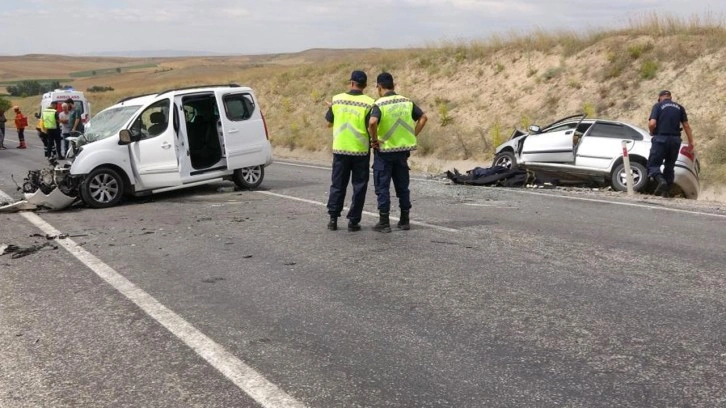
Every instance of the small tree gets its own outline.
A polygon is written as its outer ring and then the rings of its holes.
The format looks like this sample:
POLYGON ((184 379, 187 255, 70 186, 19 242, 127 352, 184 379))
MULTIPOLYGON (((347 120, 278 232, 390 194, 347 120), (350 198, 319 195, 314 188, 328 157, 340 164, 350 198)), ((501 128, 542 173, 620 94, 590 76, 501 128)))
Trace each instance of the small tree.
POLYGON ((10 101, 2 97, 0 97, 0 112, 4 112, 10 109, 12 105, 10 101))

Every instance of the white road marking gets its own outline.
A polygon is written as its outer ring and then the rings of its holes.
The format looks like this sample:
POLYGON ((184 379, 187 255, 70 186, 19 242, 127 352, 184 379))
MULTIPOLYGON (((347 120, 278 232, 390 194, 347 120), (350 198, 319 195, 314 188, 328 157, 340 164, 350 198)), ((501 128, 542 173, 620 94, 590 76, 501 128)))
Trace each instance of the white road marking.
MULTIPOLYGON (((291 397, 252 368, 244 363, 217 343, 120 274, 95 256, 78 245, 70 238, 56 241, 95 273, 163 326, 247 394, 264 407, 305 407, 303 403, 291 397)), ((21 216, 46 234, 59 235, 59 231, 34 213, 22 211, 21 216)))
MULTIPOLYGON (((265 191, 255 191, 255 193, 267 195, 311 204, 313 205, 326 207, 328 205, 325 203, 316 201, 282 194, 265 191)), ((409 224, 417 225, 447 232, 458 232, 461 230, 441 226, 418 221, 411 220, 409 224)), ((368 215, 374 217, 378 217, 377 213, 367 211, 363 211, 363 214, 368 215)), ((400 219, 391 215, 390 219, 394 221, 398 221, 400 219)), ((344 207, 344 210, 348 210, 350 207, 344 207)))
POLYGON ((611 201, 602 199, 596 199, 581 197, 577 197, 543 193, 531 191, 520 191, 512 189, 506 189, 510 191, 523 194, 527 194, 572 200, 592 202, 641 208, 674 212, 683 213, 694 215, 708 216, 722 218, 726 218, 726 214, 718 214, 673 208, 652 205, 637 203, 631 203, 615 201, 611 201))
MULTIPOLYGON (((683 213, 695 215, 708 216, 722 218, 726 218, 726 215, 710 213, 692 210, 687 210, 637 203, 630 203, 600 199, 595 199, 580 197, 575 197, 567 195, 561 195, 516 189, 511 188, 495 187, 477 186, 477 188, 497 190, 522 194, 526 194, 581 201, 597 202, 599 203, 626 206, 649 209, 683 213)), ((318 166, 299 164, 284 162, 276 162, 276 163, 285 165, 318 169, 331 170, 329 168, 318 166)), ((446 183, 448 182, 434 179, 414 178, 410 178, 413 180, 427 182, 446 183)))

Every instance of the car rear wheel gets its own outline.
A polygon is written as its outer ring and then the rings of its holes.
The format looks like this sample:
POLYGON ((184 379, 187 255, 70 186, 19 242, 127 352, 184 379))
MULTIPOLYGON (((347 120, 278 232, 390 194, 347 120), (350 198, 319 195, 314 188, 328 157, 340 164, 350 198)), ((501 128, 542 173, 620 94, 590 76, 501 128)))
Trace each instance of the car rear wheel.
POLYGON ((509 169, 513 169, 517 168, 517 163, 516 158, 513 152, 509 151, 502 151, 496 155, 493 161, 493 166, 500 166, 509 169))
POLYGON ((253 189, 258 187, 262 183, 264 176, 264 166, 254 166, 235 170, 233 178, 234 183, 239 187, 245 189, 253 189))
MULTIPOLYGON (((630 162, 634 185, 633 187, 634 191, 639 192, 645 188, 648 182, 647 173, 645 166, 637 162, 630 162)), ((611 184, 614 190, 619 191, 627 191, 626 173, 624 163, 620 163, 613 171, 611 175, 611 184)))
POLYGON ((87 205, 93 208, 106 208, 116 205, 121 200, 124 193, 124 183, 122 177, 114 170, 110 168, 97 168, 86 176, 80 187, 81 198, 87 205))

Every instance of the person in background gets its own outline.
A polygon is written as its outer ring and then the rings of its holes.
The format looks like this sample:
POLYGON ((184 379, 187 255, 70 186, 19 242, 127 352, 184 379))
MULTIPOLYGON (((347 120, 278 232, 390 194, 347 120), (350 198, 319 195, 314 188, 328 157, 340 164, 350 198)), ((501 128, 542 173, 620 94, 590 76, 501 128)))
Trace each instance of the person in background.
POLYGON ((687 136, 688 140, 688 148, 692 150, 694 146, 694 142, 685 107, 673 101, 671 91, 664 90, 659 93, 658 102, 652 108, 649 118, 649 129, 652 136, 650 153, 648 160, 648 175, 658 183, 653 194, 668 197, 675 178, 674 168, 681 148, 681 125, 687 136), (661 173, 661 166, 664 167, 661 173))
POLYGON ((366 125, 374 100, 362 92, 367 87, 367 75, 362 71, 353 71, 350 78, 350 90, 345 93, 341 93, 334 96, 325 117, 329 127, 333 127, 333 156, 331 184, 327 207, 330 218, 327 226, 328 230, 337 230, 337 219, 341 214, 344 204, 347 186, 350 181, 353 189, 352 202, 347 215, 348 221, 348 231, 359 231, 369 176, 370 146, 366 125))
POLYGON ((24 149, 27 147, 25 142, 24 131, 28 124, 28 120, 26 116, 21 113, 19 106, 14 106, 13 110, 15 114, 15 120, 14 118, 15 125, 18 135, 19 141, 19 145, 16 147, 20 149, 24 149))
POLYGON ((84 133, 84 126, 82 116, 81 108, 75 106, 74 100, 72 98, 68 98, 65 103, 69 105, 69 109, 70 115, 69 114, 70 133, 72 137, 75 131, 76 132, 84 133))
POLYGON ((62 142, 61 149, 60 157, 65 157, 67 153, 69 141, 67 139, 71 134, 71 130, 72 126, 70 120, 69 103, 62 103, 62 109, 60 113, 59 111, 58 118, 60 123, 61 135, 62 142))
POLYGON ((5 130, 5 126, 7 119, 5 116, 5 111, 3 110, 1 111, 0 112, 0 150, 4 150, 7 148, 4 146, 5 130))
POLYGON ((427 121, 427 116, 416 104, 406 97, 397 94, 394 90, 394 82, 393 77, 390 73, 384 72, 377 76, 377 89, 380 97, 376 102, 371 112, 368 129, 372 146, 375 150, 373 167, 375 191, 377 196, 379 215, 379 222, 374 226, 374 230, 380 232, 391 232, 389 216, 391 203, 390 196, 390 185, 392 180, 398 200, 401 213, 398 227, 403 230, 410 230, 409 212, 411 207, 409 184, 409 169, 407 161, 411 151, 415 150, 417 146, 417 137, 424 127, 427 121))
POLYGON ((61 150, 61 137, 59 125, 59 114, 57 110, 57 101, 51 102, 49 107, 43 109, 42 114, 43 127, 48 137, 48 143, 46 146, 46 157, 52 157, 52 152, 54 146, 57 159, 62 159, 61 150))
POLYGON ((49 157, 48 150, 48 136, 44 127, 43 119, 41 115, 35 112, 35 116, 37 119, 36 130, 41 141, 43 143, 45 156, 47 158, 49 157))

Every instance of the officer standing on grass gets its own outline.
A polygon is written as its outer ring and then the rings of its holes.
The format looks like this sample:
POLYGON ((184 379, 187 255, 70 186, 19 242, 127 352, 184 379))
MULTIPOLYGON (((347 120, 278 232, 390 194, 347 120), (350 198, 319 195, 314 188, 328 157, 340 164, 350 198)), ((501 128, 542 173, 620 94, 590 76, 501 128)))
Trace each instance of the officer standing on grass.
POLYGON ((383 72, 377 76, 377 88, 380 98, 376 101, 372 110, 368 128, 374 152, 374 162, 373 167, 375 191, 377 196, 379 215, 379 222, 374 226, 374 230, 381 232, 391 232, 389 216, 391 203, 390 196, 390 183, 393 181, 401 213, 398 227, 403 230, 410 230, 409 213, 411 206, 409 186, 409 169, 407 161, 411 151, 416 149, 417 143, 417 137, 424 127, 427 121, 427 117, 423 111, 409 99, 395 93, 393 76, 389 73, 383 72))
POLYGON ((688 140, 689 149, 693 149, 694 143, 685 107, 671 100, 671 92, 665 89, 659 93, 658 102, 652 108, 649 119, 649 129, 652 137, 650 154, 648 160, 648 175, 658 183, 654 194, 667 198, 674 180, 674 169, 681 147, 681 126, 686 133, 688 140), (661 164, 664 168, 661 174, 661 164))
POLYGON ((350 78, 350 90, 346 93, 342 93, 334 96, 326 115, 328 126, 333 128, 333 158, 331 184, 327 207, 330 218, 327 226, 329 230, 337 230, 337 219, 341 214, 344 204, 347 186, 350 180, 353 189, 352 202, 347 216, 348 220, 348 231, 359 231, 369 176, 370 150, 370 144, 366 126, 374 100, 362 92, 367 87, 367 75, 362 71, 353 71, 350 78))

